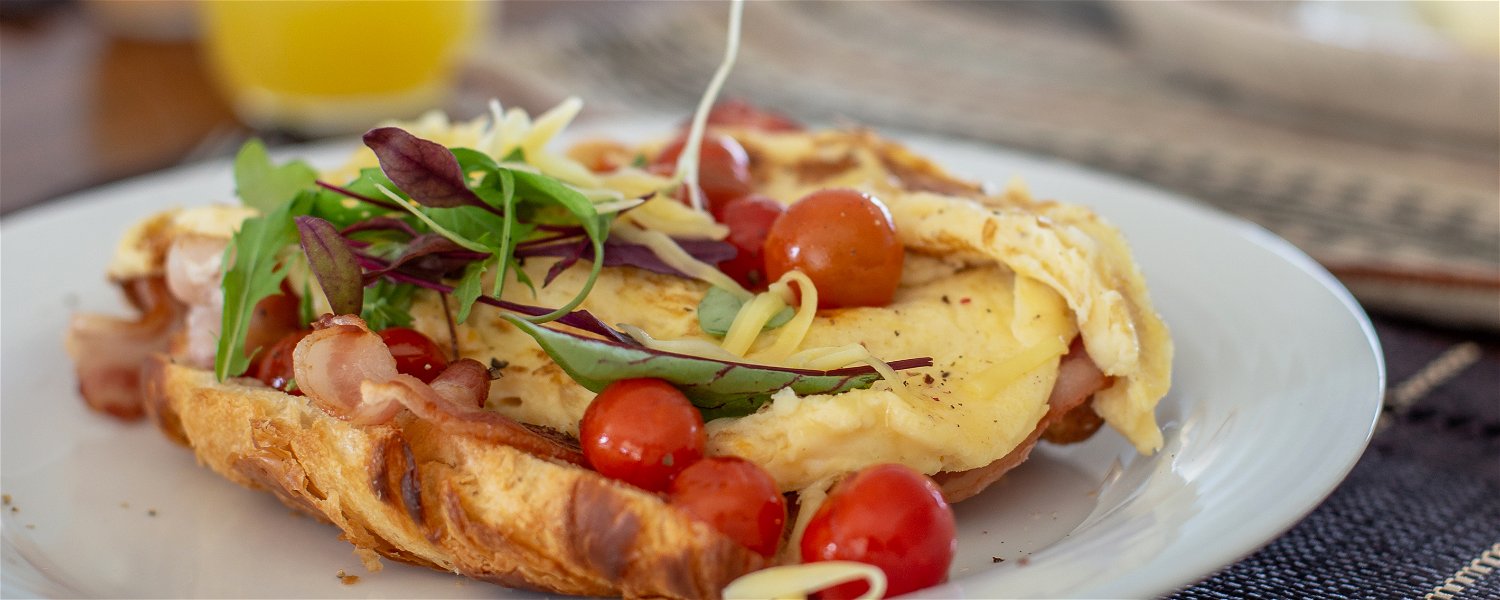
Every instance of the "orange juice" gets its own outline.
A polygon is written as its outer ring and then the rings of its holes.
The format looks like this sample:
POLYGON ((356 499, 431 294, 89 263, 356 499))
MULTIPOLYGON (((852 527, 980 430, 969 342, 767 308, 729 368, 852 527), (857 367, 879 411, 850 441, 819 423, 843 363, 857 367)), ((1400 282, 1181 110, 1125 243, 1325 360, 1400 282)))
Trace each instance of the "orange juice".
POLYGON ((485 20, 485 3, 466 0, 413 1, 220 1, 203 2, 200 6, 211 65, 239 114, 253 125, 289 128, 309 133, 330 133, 366 127, 381 119, 410 116, 440 105, 451 83, 457 61, 485 20))

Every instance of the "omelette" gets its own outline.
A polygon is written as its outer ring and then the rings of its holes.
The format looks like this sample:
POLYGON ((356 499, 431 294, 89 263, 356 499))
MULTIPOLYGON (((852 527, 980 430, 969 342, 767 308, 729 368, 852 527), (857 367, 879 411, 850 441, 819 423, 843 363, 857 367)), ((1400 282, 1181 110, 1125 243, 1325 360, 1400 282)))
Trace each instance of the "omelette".
MULTIPOLYGON (((895 462, 929 474, 963 472, 990 465, 1025 444, 1047 413, 1062 359, 1076 340, 1108 381, 1088 406, 1144 454, 1157 450, 1163 443, 1153 409, 1169 387, 1172 344, 1121 233, 1081 206, 1032 200, 1022 188, 991 195, 867 130, 787 131, 725 128, 748 151, 756 192, 788 204, 820 188, 851 188, 876 196, 888 206, 907 257, 900 286, 889 306, 819 310, 800 345, 805 348, 859 345, 878 358, 931 357, 933 366, 907 370, 869 387, 835 394, 800 395, 783 389, 751 415, 708 421, 709 453, 745 457, 765 467, 786 492, 814 487, 868 465, 895 462)), ((482 307, 454 329, 439 294, 423 290, 409 308, 414 328, 453 346, 461 356, 505 365, 491 385, 485 407, 516 420, 576 436, 580 418, 594 396, 497 310, 482 307)), ((654 273, 631 267, 603 268, 580 307, 609 324, 627 324, 660 340, 719 341, 700 329, 696 308, 711 284, 697 279, 654 273)), ((548 121, 539 118, 538 125, 518 133, 511 145, 533 150, 534 161, 575 180, 638 197, 670 182, 632 166, 591 174, 565 154, 549 153, 536 140, 550 140, 556 129, 535 134, 548 121)), ((519 284, 513 271, 504 299, 540 306, 560 306, 575 296, 590 278, 587 264, 576 264, 535 290, 519 284)), ((237 206, 180 211, 168 217, 175 230, 209 238, 226 236, 251 212, 237 206)), ((713 223, 692 218, 672 197, 657 197, 621 219, 713 237, 713 223)), ((454 124, 433 115, 409 128, 446 145, 478 145, 485 130, 481 121, 454 124)), ((141 227, 123 243, 110 273, 121 281, 148 273, 149 227, 141 227)), ((378 163, 367 149, 324 178, 337 181, 378 163)), ((521 269, 532 281, 543 281, 556 259, 528 259, 521 269)), ((660 148, 658 142, 619 150, 646 156, 660 148)), ((745 356, 752 359, 773 340, 763 335, 745 356)))

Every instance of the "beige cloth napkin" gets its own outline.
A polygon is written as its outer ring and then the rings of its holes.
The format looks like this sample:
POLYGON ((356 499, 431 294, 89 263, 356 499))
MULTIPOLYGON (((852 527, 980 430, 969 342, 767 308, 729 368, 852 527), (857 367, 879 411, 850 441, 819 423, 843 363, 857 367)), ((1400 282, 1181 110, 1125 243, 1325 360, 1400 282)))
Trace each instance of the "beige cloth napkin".
MULTIPOLYGON (((1473 135, 1429 134, 1405 126, 1324 113, 1241 95, 1221 85, 1177 75, 1155 66, 1104 5, 1071 3, 878 3, 750 3, 745 15, 744 44, 725 93, 810 120, 843 119, 976 139, 1064 159, 1151 182, 1261 224, 1300 247, 1333 271, 1371 311, 1458 326, 1500 329, 1500 138, 1484 118, 1473 135)), ((510 24, 475 63, 478 80, 491 77, 498 87, 528 90, 519 103, 540 106, 569 94, 583 96, 596 114, 688 110, 721 57, 726 25, 727 4, 652 3, 621 6, 577 4, 548 18, 510 24)))

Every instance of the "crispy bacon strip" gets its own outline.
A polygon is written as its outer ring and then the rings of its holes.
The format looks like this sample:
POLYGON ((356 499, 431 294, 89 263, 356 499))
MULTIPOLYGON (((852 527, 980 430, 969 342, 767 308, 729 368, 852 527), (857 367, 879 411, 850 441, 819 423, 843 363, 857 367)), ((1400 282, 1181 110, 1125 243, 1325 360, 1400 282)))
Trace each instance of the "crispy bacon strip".
POLYGON ((467 435, 510 446, 541 456, 583 465, 583 457, 575 447, 481 407, 489 392, 488 370, 475 360, 465 359, 454 362, 429 385, 411 376, 398 373, 392 356, 382 340, 359 317, 326 315, 314 324, 315 331, 301 341, 294 352, 294 370, 299 387, 318 406, 327 412, 356 424, 369 425, 389 422, 404 410, 409 410, 419 418, 440 425, 444 431, 467 435))
POLYGON ((1048 400, 1049 410, 1026 439, 1008 454, 983 467, 960 472, 944 472, 934 475, 934 479, 940 486, 947 501, 951 503, 969 498, 983 490, 1013 468, 1025 461, 1040 438, 1055 424, 1076 420, 1078 411, 1092 412, 1092 408, 1086 403, 1094 393, 1108 386, 1109 378, 1101 372, 1076 339, 1069 352, 1061 359, 1057 380, 1048 400))
POLYGON ((184 307, 172 298, 162 277, 133 279, 121 283, 130 301, 141 313, 139 318, 132 320, 96 314, 78 314, 72 318, 66 338, 66 349, 73 358, 81 393, 91 408, 125 420, 136 420, 144 415, 140 386, 142 366, 150 355, 167 350, 172 336, 179 324, 184 307))

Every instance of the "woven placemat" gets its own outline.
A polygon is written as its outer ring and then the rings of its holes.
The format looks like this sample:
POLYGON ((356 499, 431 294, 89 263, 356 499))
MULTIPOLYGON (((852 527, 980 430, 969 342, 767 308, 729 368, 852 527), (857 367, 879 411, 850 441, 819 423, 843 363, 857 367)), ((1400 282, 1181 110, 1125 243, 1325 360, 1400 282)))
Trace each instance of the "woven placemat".
MULTIPOLYGON (((1371 309, 1451 324, 1500 328, 1500 148, 1486 137, 1451 140, 1364 122, 1323 119, 1287 107, 1261 106, 1206 84, 1165 75, 1137 55, 1104 6, 1076 3, 752 3, 746 13, 742 54, 725 92, 812 121, 849 121, 964 137, 1060 158, 1154 183, 1261 224, 1297 245, 1334 272, 1371 309)), ((569 94, 587 99, 593 115, 690 111, 723 51, 725 4, 665 3, 570 10, 567 19, 533 21, 507 28, 477 59, 478 70, 530 93, 521 103, 547 104, 569 94)))

